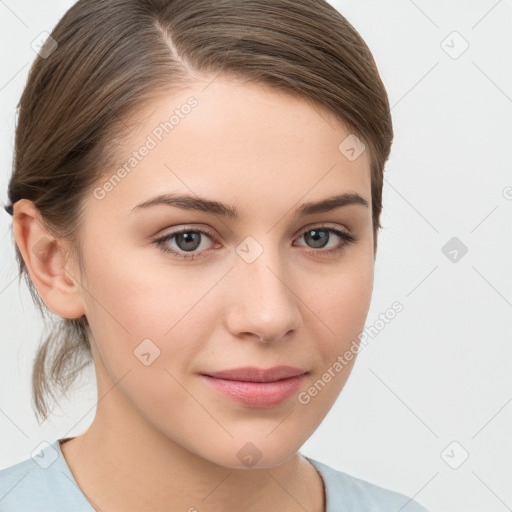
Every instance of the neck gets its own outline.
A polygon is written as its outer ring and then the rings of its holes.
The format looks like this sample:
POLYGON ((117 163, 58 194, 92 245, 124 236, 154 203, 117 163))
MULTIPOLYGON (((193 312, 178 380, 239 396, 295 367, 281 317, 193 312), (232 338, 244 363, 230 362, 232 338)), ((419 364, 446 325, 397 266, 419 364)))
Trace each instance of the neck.
POLYGON ((325 493, 322 480, 315 468, 297 452, 280 465, 269 468, 237 469, 221 466, 194 453, 193 447, 185 447, 156 430, 139 416, 123 400, 115 400, 116 391, 112 391, 108 400, 99 403, 94 420, 87 431, 63 444, 62 451, 79 486, 95 510, 114 512, 121 511, 125 512, 147 510, 158 512, 180 511, 199 512, 210 510, 221 510, 225 512, 238 512, 241 508, 249 512, 290 511, 325 512, 325 493), (113 406, 114 402, 118 404, 117 411, 113 406))

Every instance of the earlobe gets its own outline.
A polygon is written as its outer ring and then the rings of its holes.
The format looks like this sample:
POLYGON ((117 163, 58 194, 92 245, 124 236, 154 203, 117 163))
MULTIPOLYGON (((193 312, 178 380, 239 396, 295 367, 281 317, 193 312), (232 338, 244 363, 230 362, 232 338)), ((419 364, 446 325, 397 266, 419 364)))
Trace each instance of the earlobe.
POLYGON ((84 315, 85 311, 80 298, 81 288, 73 270, 70 271, 69 263, 66 258, 67 248, 65 241, 55 238, 46 228, 42 222, 39 212, 32 202, 22 198, 14 204, 13 221, 13 229, 16 242, 21 253, 32 281, 42 299, 49 309, 62 318, 78 318, 84 315))

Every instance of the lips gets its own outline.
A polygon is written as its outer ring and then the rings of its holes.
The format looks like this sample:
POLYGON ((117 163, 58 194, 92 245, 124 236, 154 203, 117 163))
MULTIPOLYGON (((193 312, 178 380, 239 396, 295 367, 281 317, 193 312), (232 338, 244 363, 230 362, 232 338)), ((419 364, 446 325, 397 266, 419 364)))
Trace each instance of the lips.
POLYGON ((267 382, 273 382, 305 374, 307 371, 303 369, 290 366, 277 366, 269 369, 261 369, 254 367, 243 367, 215 372, 204 373, 203 375, 220 379, 247 382, 258 382, 262 383, 267 382))
POLYGON ((199 376, 207 386, 219 393, 245 406, 255 408, 274 408, 287 401, 297 393, 308 372, 306 370, 289 366, 279 366, 269 369, 261 369, 253 367, 238 368, 205 374, 199 376))

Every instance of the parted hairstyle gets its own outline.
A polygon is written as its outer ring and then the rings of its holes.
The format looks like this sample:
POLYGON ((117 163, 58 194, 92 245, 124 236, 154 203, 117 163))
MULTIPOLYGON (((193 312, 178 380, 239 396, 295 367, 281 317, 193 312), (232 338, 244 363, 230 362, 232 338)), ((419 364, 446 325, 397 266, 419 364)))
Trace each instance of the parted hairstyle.
MULTIPOLYGON (((381 210, 384 166, 390 154, 393 131, 388 97, 370 50, 358 32, 333 6, 321 0, 79 0, 60 19, 33 63, 18 105, 12 175, 8 184, 9 214, 14 203, 23 198, 33 202, 44 225, 52 235, 70 243, 71 251, 82 271, 81 247, 81 227, 84 216, 83 201, 111 170, 116 158, 116 145, 128 128, 124 121, 153 98, 187 88, 198 77, 226 76, 268 86, 303 99, 312 105, 329 110, 341 124, 365 144, 371 163, 371 192, 374 250, 376 255, 381 210)), ((30 277, 18 246, 14 242, 19 269, 18 282, 24 276, 31 295, 44 320, 50 319, 37 350, 32 371, 32 405, 38 421, 45 421, 50 413, 50 401, 65 395, 82 370, 92 361, 86 316, 71 319, 55 316, 42 300, 30 277)))

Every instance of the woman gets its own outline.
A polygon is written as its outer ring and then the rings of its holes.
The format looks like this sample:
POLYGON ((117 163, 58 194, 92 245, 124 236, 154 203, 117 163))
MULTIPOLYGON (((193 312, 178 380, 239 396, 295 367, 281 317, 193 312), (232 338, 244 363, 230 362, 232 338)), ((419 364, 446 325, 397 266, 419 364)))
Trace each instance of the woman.
POLYGON ((47 397, 66 390, 84 365, 93 360, 99 394, 95 418, 85 433, 48 444, 29 459, 0 472, 0 510, 168 511, 172 510, 333 511, 426 511, 419 504, 403 495, 338 471, 297 452, 330 410, 348 377, 356 357, 340 359, 360 337, 370 304, 382 198, 383 173, 393 136, 387 95, 368 47, 347 20, 323 1, 80 0, 60 20, 35 61, 19 105, 14 170, 8 190, 18 261, 36 303, 63 319, 39 349, 33 371, 34 407, 41 419, 48 417, 47 397))

